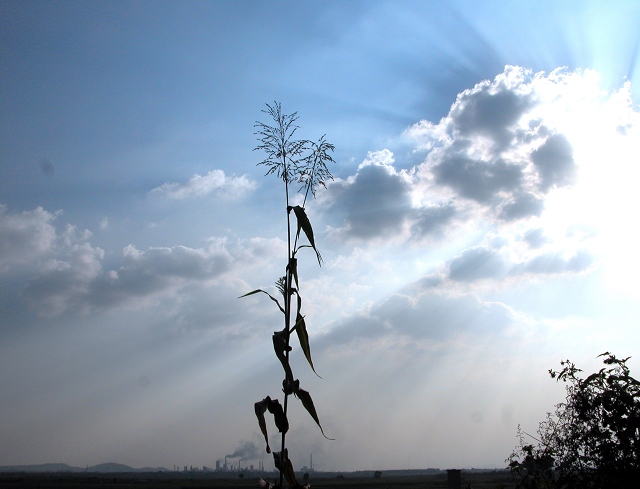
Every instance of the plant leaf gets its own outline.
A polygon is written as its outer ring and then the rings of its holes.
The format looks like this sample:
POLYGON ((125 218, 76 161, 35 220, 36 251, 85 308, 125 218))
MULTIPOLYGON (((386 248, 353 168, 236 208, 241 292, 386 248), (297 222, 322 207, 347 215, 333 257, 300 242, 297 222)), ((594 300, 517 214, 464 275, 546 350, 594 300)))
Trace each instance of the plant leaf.
POLYGON ((309 364, 313 371, 317 376, 321 378, 316 372, 312 361, 309 342, 308 335, 304 318, 300 313, 298 313, 296 323, 296 330, 300 345, 309 364))
POLYGON ((298 388, 294 390, 294 393, 302 403, 305 408, 314 420, 319 427, 324 437, 329 440, 334 440, 334 439, 327 437, 324 433, 323 429, 321 425, 310 394, 306 391, 298 387, 298 388))
POLYGON ((272 335, 274 350, 277 357, 280 361, 285 371, 285 376, 287 381, 293 382, 293 376, 292 371, 286 356, 286 351, 291 351, 291 347, 287 345, 286 339, 287 337, 287 333, 286 329, 278 332, 274 332, 273 337, 272 335))
POLYGON ((258 293, 263 293, 267 295, 271 300, 275 302, 278 307, 284 315, 285 311, 280 304, 278 300, 265 291, 261 289, 257 289, 238 297, 241 298, 245 297, 258 293))
POLYGON ((297 300, 297 313, 296 322, 292 330, 292 332, 295 328, 299 341, 300 345, 309 364, 313 371, 317 376, 321 378, 316 372, 312 361, 308 336, 306 325, 304 318, 301 314, 301 298, 298 293, 297 300))
POLYGON ((297 267, 297 259, 292 257, 289 261, 289 263, 288 267, 292 276, 293 276, 296 284, 296 287, 299 288, 298 278, 297 267))
POLYGON ((284 433, 288 432, 289 426, 288 420, 285 414, 282 406, 277 399, 273 400, 269 399, 267 407, 270 413, 274 415, 274 420, 279 432, 284 433))
POLYGON ((278 470, 283 473, 290 487, 295 488, 303 487, 297 482, 295 475, 292 464, 288 456, 288 449, 285 448, 283 452, 273 452, 274 464, 278 470))
POLYGON ((299 235, 301 229, 303 230, 311 246, 316 253, 319 265, 322 263, 322 258, 316 247, 314 237, 313 230, 309 220, 303 207, 299 206, 295 206, 291 208, 293 209, 297 219, 298 226, 297 231, 297 235, 299 235))
POLYGON ((266 445, 266 452, 271 454, 271 451, 268 440, 268 436, 265 418, 264 415, 268 407, 268 404, 271 400, 269 396, 261 401, 255 403, 254 406, 256 416, 258 419, 259 426, 262 433, 265 439, 266 445))

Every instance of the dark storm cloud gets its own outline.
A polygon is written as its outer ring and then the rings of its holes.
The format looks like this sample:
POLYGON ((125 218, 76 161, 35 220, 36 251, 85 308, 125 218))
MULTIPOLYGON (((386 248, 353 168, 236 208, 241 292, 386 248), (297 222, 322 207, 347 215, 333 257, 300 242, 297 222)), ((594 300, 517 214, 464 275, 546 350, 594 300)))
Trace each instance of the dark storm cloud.
POLYGON ((410 185, 402 174, 398 173, 389 165, 369 164, 359 168, 353 180, 336 182, 328 187, 332 198, 332 207, 345 213, 344 221, 345 225, 344 233, 348 236, 363 239, 392 236, 400 231, 407 215, 411 210, 409 193, 411 189, 410 185))
POLYGON ((563 187, 572 184, 574 180, 577 167, 573 159, 573 150, 569 142, 565 136, 561 134, 554 134, 547 139, 540 147, 532 152, 531 158, 538 171, 540 180, 539 185, 540 189, 546 192, 553 186, 563 187))

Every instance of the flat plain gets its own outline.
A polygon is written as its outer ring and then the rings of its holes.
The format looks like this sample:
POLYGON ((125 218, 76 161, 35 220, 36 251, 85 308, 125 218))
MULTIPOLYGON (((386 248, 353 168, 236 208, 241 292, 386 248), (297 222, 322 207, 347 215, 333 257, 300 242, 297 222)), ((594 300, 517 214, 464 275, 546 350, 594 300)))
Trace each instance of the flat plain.
MULTIPOLYGON (((269 481, 274 480, 275 474, 246 474, 242 477, 235 475, 177 473, 173 472, 153 473, 0 473, 0 488, 7 489, 141 489, 145 488, 162 489, 253 489, 257 487, 257 481, 261 477, 269 481)), ((447 474, 423 475, 387 475, 383 474, 378 478, 358 473, 330 474, 312 474, 309 480, 312 489, 370 488, 379 489, 447 489, 447 474)), ((485 489, 511 489, 516 487, 510 474, 506 471, 486 472, 470 472, 462 471, 462 488, 485 489)))

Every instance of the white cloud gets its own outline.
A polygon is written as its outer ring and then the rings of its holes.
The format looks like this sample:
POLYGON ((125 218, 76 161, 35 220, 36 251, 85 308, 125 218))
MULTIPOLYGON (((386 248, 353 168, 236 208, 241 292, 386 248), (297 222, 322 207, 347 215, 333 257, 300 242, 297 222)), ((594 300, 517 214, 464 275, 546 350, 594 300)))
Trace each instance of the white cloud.
POLYGON ((0 272, 13 268, 17 265, 30 264, 51 250, 55 243, 56 237, 56 231, 52 223, 55 219, 55 215, 46 211, 42 207, 16 214, 7 214, 6 206, 0 205, 0 272))
POLYGON ((216 169, 209 172, 203 176, 196 174, 191 177, 187 182, 183 183, 172 182, 164 184, 151 190, 149 194, 156 195, 161 195, 173 199, 178 200, 202 197, 214 192, 229 198, 237 198, 256 188, 256 182, 252 181, 245 175, 238 177, 225 175, 224 171, 216 169))
MULTIPOLYGON (((55 225, 56 216, 40 208, 16 214, 7 213, 3 206, 0 215, 0 272, 11 277, 22 291, 14 300, 16 307, 27 307, 36 311, 42 316, 53 317, 67 313, 84 314, 96 309, 114 308, 122 304, 144 307, 157 302, 160 297, 178 300, 183 290, 194 285, 204 287, 232 270, 235 275, 229 279, 237 289, 249 287, 239 279, 244 272, 266 264, 265 268, 270 269, 274 253, 284 254, 284 244, 278 239, 251 238, 230 243, 221 238, 211 238, 203 248, 192 248, 179 245, 171 247, 153 247, 141 251, 131 244, 124 248, 120 266, 111 270, 104 270, 105 251, 89 243, 93 233, 67 224, 59 231, 55 225)), ((262 276, 253 272, 254 277, 262 276)))

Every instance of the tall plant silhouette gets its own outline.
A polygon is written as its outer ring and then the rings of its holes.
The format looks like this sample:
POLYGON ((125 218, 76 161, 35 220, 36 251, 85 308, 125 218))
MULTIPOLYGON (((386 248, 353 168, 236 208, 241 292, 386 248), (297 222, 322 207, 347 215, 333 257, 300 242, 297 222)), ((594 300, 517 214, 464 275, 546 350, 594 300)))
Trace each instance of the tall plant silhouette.
POLYGON ((312 249, 320 266, 322 258, 316 246, 313 230, 305 210, 307 199, 310 193, 314 198, 318 186, 326 186, 326 181, 334 179, 327 167, 327 163, 334 162, 330 154, 336 148, 327 142, 324 135, 317 142, 294 138, 297 128, 297 113, 283 115, 280 103, 275 102, 262 111, 273 119, 273 125, 256 122, 258 144, 254 150, 264 151, 267 157, 257 164, 267 167, 266 175, 275 174, 284 183, 287 224, 287 258, 284 276, 278 279, 275 284, 282 296, 283 303, 263 289, 256 289, 240 297, 261 293, 267 295, 284 315, 284 328, 273 333, 272 339, 275 353, 284 370, 284 379, 282 383, 283 403, 268 396, 255 404, 255 411, 261 431, 265 439, 267 453, 271 453, 265 416, 267 411, 273 414, 276 427, 281 434, 281 451, 273 453, 275 465, 280 470, 280 488, 285 477, 291 487, 303 487, 296 480, 286 445, 286 434, 289 428, 287 416, 289 396, 293 395, 299 399, 304 407, 314 420, 326 438, 309 392, 301 388, 299 380, 295 379, 289 361, 291 349, 290 338, 295 330, 302 351, 313 371, 317 375, 312 360, 306 323, 302 308, 297 256, 299 251, 308 248, 312 249), (299 186, 296 192, 304 192, 302 205, 291 206, 290 201, 291 186, 299 186), (292 234, 292 212, 296 220, 295 232, 292 234), (295 318, 292 322, 294 295, 296 300, 295 318), (304 245, 301 231, 306 239, 304 245))

